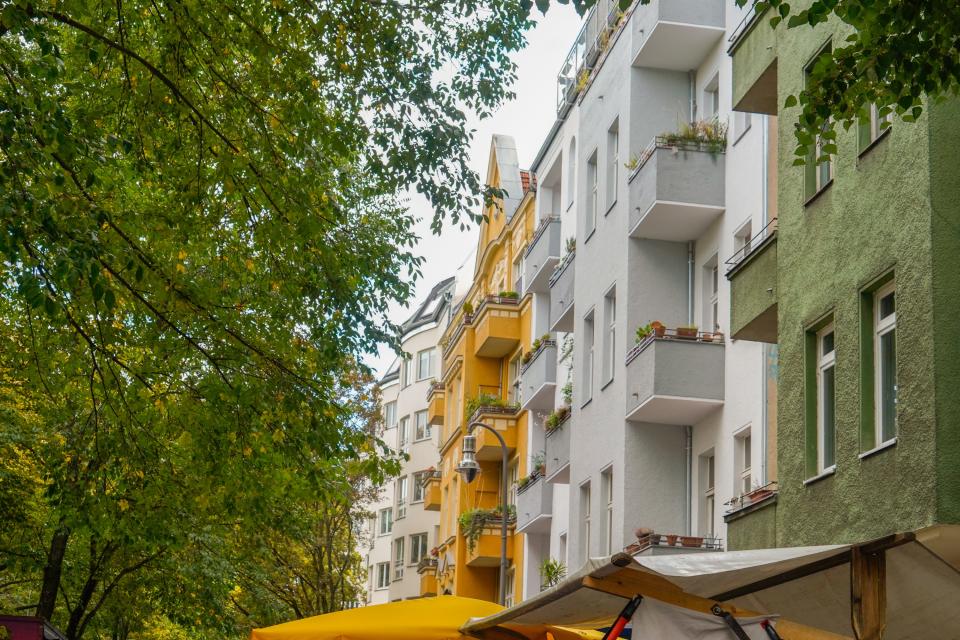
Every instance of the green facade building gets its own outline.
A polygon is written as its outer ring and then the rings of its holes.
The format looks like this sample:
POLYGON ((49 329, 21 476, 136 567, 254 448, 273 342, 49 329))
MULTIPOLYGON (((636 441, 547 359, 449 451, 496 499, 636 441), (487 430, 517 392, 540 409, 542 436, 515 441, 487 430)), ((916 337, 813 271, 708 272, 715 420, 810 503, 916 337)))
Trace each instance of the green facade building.
POLYGON ((776 463, 777 491, 727 515, 729 549, 850 542, 933 525, 960 523, 960 101, 928 105, 918 122, 906 123, 893 116, 887 128, 872 112, 869 122, 837 131, 837 152, 830 163, 793 166, 794 126, 801 108, 784 108, 786 98, 802 90, 807 66, 822 50, 843 44, 847 26, 834 22, 813 28, 770 27, 769 15, 759 15, 743 26, 732 45, 734 109, 775 116, 768 187, 771 224, 730 261, 732 337, 778 345, 776 463))

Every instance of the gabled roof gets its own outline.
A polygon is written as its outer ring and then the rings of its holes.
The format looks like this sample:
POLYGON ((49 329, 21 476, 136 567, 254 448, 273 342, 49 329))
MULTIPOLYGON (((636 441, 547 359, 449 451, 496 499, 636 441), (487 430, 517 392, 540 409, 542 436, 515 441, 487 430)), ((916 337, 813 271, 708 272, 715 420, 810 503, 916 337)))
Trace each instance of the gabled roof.
POLYGON ((401 326, 401 335, 404 335, 422 326, 439 321, 449 301, 446 294, 453 289, 455 278, 451 276, 441 281, 434 286, 421 304, 416 308, 414 312, 401 326))

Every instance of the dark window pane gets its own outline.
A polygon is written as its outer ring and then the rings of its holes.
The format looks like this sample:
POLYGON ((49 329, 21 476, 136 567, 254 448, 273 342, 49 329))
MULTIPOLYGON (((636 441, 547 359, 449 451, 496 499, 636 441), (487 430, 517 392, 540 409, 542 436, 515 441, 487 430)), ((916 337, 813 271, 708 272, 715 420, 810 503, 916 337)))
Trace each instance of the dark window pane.
POLYGON ((822 340, 822 351, 821 355, 826 355, 834 351, 834 333, 832 331, 828 333, 823 335, 822 340))
POLYGON ((896 396, 897 392, 896 377, 896 331, 892 330, 880 337, 880 431, 881 442, 885 442, 896 436, 896 396))
POLYGON ((895 312, 895 292, 891 292, 880 300, 879 310, 881 319, 888 317, 895 312))
POLYGON ((835 367, 830 367, 822 371, 822 388, 823 396, 822 400, 823 456, 823 467, 827 468, 834 465, 835 461, 835 367))

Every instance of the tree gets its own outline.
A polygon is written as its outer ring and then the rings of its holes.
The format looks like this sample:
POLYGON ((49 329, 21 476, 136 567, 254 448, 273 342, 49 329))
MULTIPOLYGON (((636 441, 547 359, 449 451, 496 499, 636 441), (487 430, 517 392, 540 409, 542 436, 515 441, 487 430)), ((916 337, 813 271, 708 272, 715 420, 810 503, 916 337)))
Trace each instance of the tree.
MULTIPOLYGON (((851 30, 842 46, 834 46, 811 65, 805 88, 798 94, 787 97, 784 107, 800 105, 802 109, 796 127, 798 163, 802 163, 819 135, 833 139, 835 122, 847 127, 868 116, 870 105, 877 105, 881 117, 894 112, 907 122, 915 121, 921 114, 926 101, 956 96, 960 87, 960 11, 955 4, 933 0, 915 0, 908 2, 893 0, 814 0, 801 9, 784 0, 765 0, 756 3, 755 11, 769 11, 771 25, 775 28, 785 21, 786 28, 810 28, 836 19, 851 30)), ((748 0, 737 0, 741 6, 748 0)))
MULTIPOLYGON (((485 190, 468 165, 467 112, 490 113, 508 94, 514 70, 508 54, 522 46, 528 16, 511 0, 343 0, 155 3, 147 0, 38 2, 0 0, 0 361, 11 420, 0 426, 0 490, 26 502, 0 534, 0 600, 5 606, 52 617, 72 638, 109 633, 118 636, 149 623, 124 611, 122 594, 131 594, 146 613, 178 600, 186 611, 207 611, 196 601, 221 602, 229 581, 195 582, 190 593, 174 577, 197 544, 224 545, 224 528, 251 526, 282 500, 345 494, 350 487, 326 484, 328 469, 350 461, 375 484, 391 471, 382 447, 356 426, 339 382, 358 355, 396 337, 384 310, 409 296, 420 262, 413 252, 412 217, 395 193, 408 187, 424 194, 434 207, 434 226, 468 221, 485 190)), ((190 622, 154 616, 156 628, 190 622)), ((207 569, 224 568, 220 555, 210 554, 207 569)))

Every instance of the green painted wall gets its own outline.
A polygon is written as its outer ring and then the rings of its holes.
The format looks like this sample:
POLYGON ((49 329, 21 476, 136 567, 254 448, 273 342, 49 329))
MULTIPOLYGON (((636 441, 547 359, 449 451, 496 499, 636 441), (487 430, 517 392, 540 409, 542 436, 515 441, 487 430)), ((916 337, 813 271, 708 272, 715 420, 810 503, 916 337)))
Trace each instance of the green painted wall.
MULTIPOLYGON (((800 109, 780 109, 779 117, 777 291, 780 368, 778 411, 778 471, 780 490, 775 529, 777 546, 830 543, 867 539, 940 522, 960 522, 960 402, 956 388, 960 380, 960 160, 960 111, 956 102, 933 107, 915 124, 896 121, 890 132, 863 156, 858 156, 857 129, 839 130, 834 183, 804 206, 804 167, 793 167, 793 126, 800 109), (897 283, 898 403, 898 444, 861 460, 859 455, 872 445, 861 433, 862 422, 872 420, 870 395, 863 395, 862 349, 869 349, 869 327, 862 326, 860 305, 865 287, 893 269, 897 283), (805 390, 807 331, 832 316, 836 333, 836 474, 805 485, 810 473, 808 445, 809 395, 805 390)), ((777 29, 778 105, 802 87, 804 65, 829 38, 839 45, 846 34, 836 23, 817 28, 777 29)), ((734 78, 764 65, 740 58, 751 49, 745 41, 734 55, 734 78)), ((759 513, 745 517, 742 526, 770 527, 759 513)), ((737 532, 740 539, 763 536, 737 532)))
POLYGON ((777 303, 777 240, 773 239, 752 254, 730 275, 731 285, 731 335, 742 339, 761 340, 768 331, 773 334, 775 342, 776 322, 762 323, 763 314, 769 310, 772 318, 775 311, 770 308, 777 303), (766 324, 773 325, 768 328, 766 324))
POLYGON ((755 511, 727 522, 727 550, 731 551, 749 549, 773 548, 777 546, 776 527, 777 501, 773 500, 755 511))

